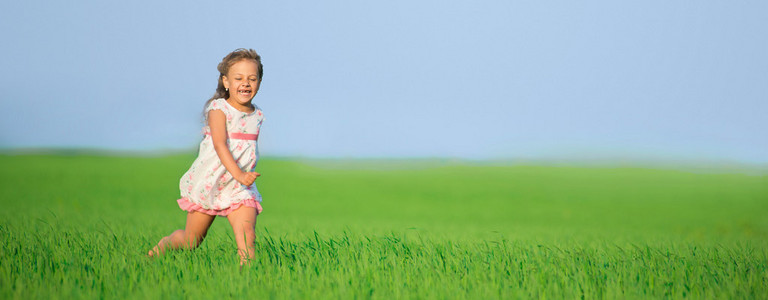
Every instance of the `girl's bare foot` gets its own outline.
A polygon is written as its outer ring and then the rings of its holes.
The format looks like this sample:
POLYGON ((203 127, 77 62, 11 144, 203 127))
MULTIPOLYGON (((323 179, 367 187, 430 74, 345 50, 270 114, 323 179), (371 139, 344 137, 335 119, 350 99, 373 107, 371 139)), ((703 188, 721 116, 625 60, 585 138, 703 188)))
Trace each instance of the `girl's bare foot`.
POLYGON ((255 257, 248 258, 248 257, 241 255, 240 256, 240 265, 241 267, 246 266, 244 267, 249 267, 252 265, 252 261, 256 260, 255 259, 255 257))
POLYGON ((241 272, 244 268, 248 268, 251 267, 252 263, 251 264, 252 259, 248 259, 244 258, 241 257, 240 262, 240 270, 241 272))
POLYGON ((164 248, 168 245, 170 237, 166 236, 161 239, 155 247, 148 252, 147 257, 154 258, 154 257, 158 257, 164 253, 164 248))

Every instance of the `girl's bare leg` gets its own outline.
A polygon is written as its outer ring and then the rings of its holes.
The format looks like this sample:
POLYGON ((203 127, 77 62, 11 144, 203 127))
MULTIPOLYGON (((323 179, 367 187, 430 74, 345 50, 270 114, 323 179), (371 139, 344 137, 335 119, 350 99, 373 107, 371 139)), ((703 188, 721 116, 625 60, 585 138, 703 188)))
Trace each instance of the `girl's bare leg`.
POLYGON ((185 230, 176 230, 170 235, 162 238, 154 248, 148 252, 148 256, 152 257, 162 255, 166 250, 185 249, 193 249, 200 245, 205 237, 210 226, 216 217, 196 211, 188 212, 185 230))
POLYGON ((247 264, 249 260, 255 258, 255 226, 257 214, 257 210, 252 207, 241 206, 241 207, 230 213, 227 217, 232 227, 241 260, 241 264, 247 264))

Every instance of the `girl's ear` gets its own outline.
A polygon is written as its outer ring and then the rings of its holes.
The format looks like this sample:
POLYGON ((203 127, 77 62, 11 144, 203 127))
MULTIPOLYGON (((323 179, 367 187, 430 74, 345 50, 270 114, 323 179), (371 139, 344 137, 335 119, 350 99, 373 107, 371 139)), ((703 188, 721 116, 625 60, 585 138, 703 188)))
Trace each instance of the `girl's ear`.
POLYGON ((229 88, 229 84, 227 80, 227 77, 224 75, 222 75, 221 79, 223 84, 226 90, 227 89, 229 88))

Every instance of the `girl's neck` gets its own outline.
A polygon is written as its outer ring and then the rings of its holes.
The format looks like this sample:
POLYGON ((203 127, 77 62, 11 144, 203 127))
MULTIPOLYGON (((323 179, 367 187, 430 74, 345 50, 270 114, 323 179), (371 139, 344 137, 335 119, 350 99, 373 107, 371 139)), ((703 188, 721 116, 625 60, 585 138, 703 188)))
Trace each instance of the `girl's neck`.
POLYGON ((238 103, 230 98, 229 98, 225 100, 231 106, 237 110, 243 112, 247 113, 251 113, 255 111, 255 108, 251 102, 249 102, 245 105, 238 103))

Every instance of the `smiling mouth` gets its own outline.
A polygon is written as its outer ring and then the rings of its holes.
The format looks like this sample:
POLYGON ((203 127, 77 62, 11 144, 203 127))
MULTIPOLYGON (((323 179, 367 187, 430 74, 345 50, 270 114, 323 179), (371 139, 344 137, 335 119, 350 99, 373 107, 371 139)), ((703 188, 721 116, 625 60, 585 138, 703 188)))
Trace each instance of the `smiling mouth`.
POLYGON ((252 94, 250 90, 238 90, 238 93, 241 95, 246 96, 250 96, 252 94))

